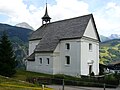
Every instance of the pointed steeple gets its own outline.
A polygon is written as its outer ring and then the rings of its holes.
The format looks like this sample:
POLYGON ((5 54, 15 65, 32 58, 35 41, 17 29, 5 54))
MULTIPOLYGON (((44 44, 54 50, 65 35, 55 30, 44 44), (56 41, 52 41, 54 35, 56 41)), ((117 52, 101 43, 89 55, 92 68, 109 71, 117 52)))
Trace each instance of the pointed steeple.
POLYGON ((49 22, 50 24, 50 19, 51 19, 48 14, 47 7, 47 2, 46 4, 46 8, 44 16, 42 18, 42 23, 43 25, 45 20, 45 23, 49 22))

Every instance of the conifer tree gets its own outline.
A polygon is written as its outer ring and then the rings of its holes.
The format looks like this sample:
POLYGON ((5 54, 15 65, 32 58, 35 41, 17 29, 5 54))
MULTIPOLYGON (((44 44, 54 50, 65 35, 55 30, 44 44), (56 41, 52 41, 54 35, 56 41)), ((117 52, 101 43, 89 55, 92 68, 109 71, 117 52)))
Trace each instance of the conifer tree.
POLYGON ((5 32, 4 32, 2 36, 1 35, 0 44, 0 75, 7 76, 9 77, 13 75, 13 73, 14 75, 16 71, 15 70, 16 63, 14 54, 12 46, 12 44, 8 38, 8 37, 5 32))

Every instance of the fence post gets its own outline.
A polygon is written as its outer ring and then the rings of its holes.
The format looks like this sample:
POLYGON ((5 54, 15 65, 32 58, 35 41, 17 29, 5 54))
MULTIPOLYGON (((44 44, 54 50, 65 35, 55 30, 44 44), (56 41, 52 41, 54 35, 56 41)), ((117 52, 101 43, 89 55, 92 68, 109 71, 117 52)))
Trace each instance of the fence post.
POLYGON ((120 88, 120 79, 119 82, 118 88, 120 88))
POLYGON ((105 82, 104 84, 104 90, 105 90, 105 82))
POLYGON ((64 90, 64 78, 63 81, 63 86, 62 90, 64 90))
POLYGON ((44 90, 44 85, 42 83, 42 90, 44 90))

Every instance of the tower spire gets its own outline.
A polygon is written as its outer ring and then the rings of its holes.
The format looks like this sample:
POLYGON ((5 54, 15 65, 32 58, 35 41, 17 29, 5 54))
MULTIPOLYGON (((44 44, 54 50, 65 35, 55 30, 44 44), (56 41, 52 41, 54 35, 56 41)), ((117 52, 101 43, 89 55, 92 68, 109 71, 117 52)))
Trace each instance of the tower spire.
POLYGON ((42 18, 42 24, 44 24, 44 20, 46 24, 47 23, 49 22, 50 24, 50 19, 51 19, 48 14, 47 7, 47 1, 46 4, 46 8, 44 16, 42 18))

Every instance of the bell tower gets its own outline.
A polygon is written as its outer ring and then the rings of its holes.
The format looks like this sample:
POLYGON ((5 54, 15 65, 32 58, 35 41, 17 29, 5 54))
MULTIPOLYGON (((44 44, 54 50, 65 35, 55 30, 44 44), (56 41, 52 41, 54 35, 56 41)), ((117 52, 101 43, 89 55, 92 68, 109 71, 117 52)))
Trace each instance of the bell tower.
POLYGON ((42 18, 42 24, 45 24, 50 23, 50 19, 51 19, 48 14, 47 7, 47 2, 46 4, 46 8, 44 16, 42 18))

